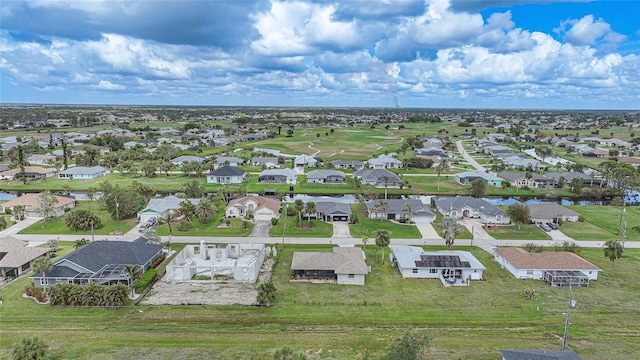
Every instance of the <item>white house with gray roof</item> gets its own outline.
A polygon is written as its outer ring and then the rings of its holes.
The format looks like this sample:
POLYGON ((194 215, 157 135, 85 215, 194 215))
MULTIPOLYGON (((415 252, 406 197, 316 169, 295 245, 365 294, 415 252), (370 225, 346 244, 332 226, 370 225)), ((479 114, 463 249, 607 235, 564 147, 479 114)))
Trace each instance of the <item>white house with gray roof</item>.
POLYGON ((316 209, 315 216, 310 214, 310 216, 327 222, 340 221, 349 221, 352 214, 352 211, 350 205, 346 203, 335 202, 325 201, 315 201, 316 209))
POLYGON ((310 171, 307 175, 307 182, 310 183, 336 184, 346 184, 346 176, 344 172, 335 170, 329 170, 321 169, 310 171))
POLYGON ((393 156, 383 154, 375 158, 369 159, 367 162, 371 169, 379 169, 398 168, 402 168, 402 162, 393 156))
POLYGON ((261 172, 258 177, 258 183, 265 183, 296 184, 296 174, 294 170, 287 168, 283 169, 268 169, 261 172))
POLYGON ((218 166, 227 165, 232 166, 236 166, 236 167, 241 165, 244 164, 245 160, 241 158, 237 157, 217 157, 216 159, 216 163, 218 166))
POLYGON ((205 158, 196 156, 180 156, 178 157, 170 160, 170 162, 177 166, 179 166, 186 162, 197 162, 201 164, 205 162, 205 158))
POLYGON ((378 188, 400 188, 402 184, 401 178, 396 174, 389 171, 385 169, 377 169, 369 170, 364 169, 355 172, 354 176, 364 184, 373 185, 378 188))
POLYGON ((294 252, 291 264, 292 275, 294 280, 315 282, 320 281, 331 282, 336 284, 355 285, 365 285, 365 277, 370 271, 370 267, 366 265, 364 252, 360 248, 350 247, 334 247, 332 252, 294 252))
POLYGON ((157 220, 164 218, 168 214, 172 214, 182 207, 180 204, 185 201, 191 202, 193 205, 197 205, 201 199, 192 198, 188 199, 181 198, 171 195, 164 198, 158 199, 159 198, 154 198, 149 201, 146 207, 137 213, 140 222, 146 222, 153 218, 157 220))
POLYGON ((263 166, 268 169, 277 168, 279 167, 278 161, 278 157, 253 157, 251 160, 251 164, 254 166, 263 166))
POLYGON ((218 184, 238 184, 242 183, 245 179, 246 171, 236 167, 226 165, 218 168, 207 175, 207 183, 218 184))
POLYGON ((432 198, 432 206, 445 216, 461 219, 466 218, 480 218, 484 224, 510 224, 510 218, 508 214, 494 205, 482 199, 475 198, 468 196, 459 196, 457 197, 436 197, 432 198))
POLYGON ((294 166, 299 168, 308 167, 316 167, 318 162, 319 161, 315 158, 311 156, 307 155, 298 155, 294 160, 294 166))
POLYGON ((58 178, 63 179, 71 179, 75 180, 80 179, 84 179, 88 180, 97 178, 106 175, 107 170, 101 166, 85 167, 79 166, 74 167, 58 172, 58 178))
POLYGON ((347 169, 360 170, 364 168, 364 163, 360 161, 354 160, 334 160, 330 163, 336 168, 343 169, 347 169))
POLYGON ((425 278, 438 279, 446 286, 468 286, 470 280, 483 280, 483 271, 487 269, 482 263, 469 252, 465 251, 426 251, 420 247, 399 245, 390 245, 391 252, 390 257, 393 264, 399 271, 403 278, 425 278))
POLYGON ((417 223, 432 223, 436 217, 419 199, 387 199, 383 200, 370 201, 366 203, 369 218, 376 219, 383 219, 412 222, 417 223))

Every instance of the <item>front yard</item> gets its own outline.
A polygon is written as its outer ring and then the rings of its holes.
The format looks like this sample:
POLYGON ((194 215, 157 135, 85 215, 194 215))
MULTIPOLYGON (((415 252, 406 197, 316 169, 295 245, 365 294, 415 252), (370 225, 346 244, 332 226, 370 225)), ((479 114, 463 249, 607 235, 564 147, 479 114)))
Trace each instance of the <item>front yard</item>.
MULTIPOLYGON (((333 235, 333 225, 319 220, 311 220, 310 224, 309 226, 309 221, 303 218, 301 224, 298 223, 298 216, 288 216, 286 219, 286 237, 300 237, 329 238, 333 235)), ((268 234, 273 237, 282 237, 284 228, 285 218, 282 214, 281 217, 276 225, 271 227, 268 234)))
MULTIPOLYGON (((620 240, 621 238, 618 232, 622 210, 622 206, 602 206, 574 205, 566 207, 577 212, 584 217, 585 222, 574 224, 566 223, 560 228, 565 234, 578 240, 608 240, 615 239, 620 240), (588 227, 593 233, 585 231, 588 227)), ((623 219, 627 224, 627 230, 628 236, 625 240, 640 241, 640 232, 631 228, 635 226, 640 226, 640 208, 636 206, 625 207, 623 219)))
POLYGON ((358 204, 352 204, 351 206, 353 214, 357 214, 358 222, 355 224, 350 225, 350 232, 353 238, 369 238, 371 243, 375 243, 376 231, 379 230, 386 230, 391 234, 391 238, 399 238, 420 239, 421 235, 416 226, 412 224, 402 224, 382 219, 368 219, 364 205, 358 204))
POLYGON ((511 240, 515 239, 522 240, 550 240, 551 238, 547 233, 534 224, 522 224, 520 232, 517 225, 498 226, 494 229, 488 230, 488 234, 496 239, 501 240, 511 240))

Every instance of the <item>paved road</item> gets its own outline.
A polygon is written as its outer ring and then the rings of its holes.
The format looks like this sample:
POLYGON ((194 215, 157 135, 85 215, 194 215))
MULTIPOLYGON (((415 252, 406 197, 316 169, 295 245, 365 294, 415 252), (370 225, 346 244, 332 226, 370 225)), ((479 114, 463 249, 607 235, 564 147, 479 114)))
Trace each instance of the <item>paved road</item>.
POLYGON ((471 165, 474 166, 475 169, 479 171, 486 171, 486 168, 479 164, 464 148, 462 140, 459 140, 455 142, 458 150, 466 161, 471 165))

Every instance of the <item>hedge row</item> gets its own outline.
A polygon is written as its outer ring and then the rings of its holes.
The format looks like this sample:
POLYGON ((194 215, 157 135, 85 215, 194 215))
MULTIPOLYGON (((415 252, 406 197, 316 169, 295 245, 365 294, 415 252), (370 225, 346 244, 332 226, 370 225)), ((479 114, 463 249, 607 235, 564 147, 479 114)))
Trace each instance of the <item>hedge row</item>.
POLYGON ((135 286, 135 291, 138 293, 142 293, 153 281, 156 278, 157 274, 157 270, 155 269, 149 269, 142 277, 141 279, 137 280, 134 286, 135 286))

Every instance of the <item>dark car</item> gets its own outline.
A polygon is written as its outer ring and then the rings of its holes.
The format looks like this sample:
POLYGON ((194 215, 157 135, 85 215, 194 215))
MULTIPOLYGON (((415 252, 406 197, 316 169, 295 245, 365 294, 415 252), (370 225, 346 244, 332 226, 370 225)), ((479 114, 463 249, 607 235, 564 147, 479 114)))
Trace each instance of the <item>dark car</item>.
POLYGON ((550 232, 552 229, 547 225, 543 223, 541 223, 540 222, 539 227, 542 229, 547 232, 550 232))
POLYGON ((554 230, 558 230, 558 226, 557 224, 552 222, 550 222, 546 223, 547 226, 554 230))

